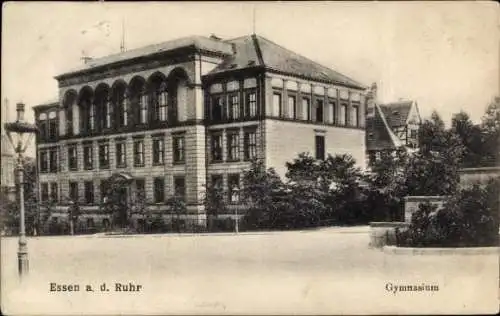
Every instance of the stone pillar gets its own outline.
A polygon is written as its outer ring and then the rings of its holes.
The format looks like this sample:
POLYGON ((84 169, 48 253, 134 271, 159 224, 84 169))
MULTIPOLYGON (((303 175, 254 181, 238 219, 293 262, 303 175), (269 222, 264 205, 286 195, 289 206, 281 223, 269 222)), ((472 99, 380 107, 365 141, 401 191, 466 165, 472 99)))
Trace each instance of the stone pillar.
POLYGON ((188 128, 185 135, 185 179, 186 201, 189 213, 199 215, 197 217, 200 224, 204 223, 204 216, 203 199, 206 181, 206 152, 205 139, 206 141, 205 128, 203 125, 195 125, 188 128))

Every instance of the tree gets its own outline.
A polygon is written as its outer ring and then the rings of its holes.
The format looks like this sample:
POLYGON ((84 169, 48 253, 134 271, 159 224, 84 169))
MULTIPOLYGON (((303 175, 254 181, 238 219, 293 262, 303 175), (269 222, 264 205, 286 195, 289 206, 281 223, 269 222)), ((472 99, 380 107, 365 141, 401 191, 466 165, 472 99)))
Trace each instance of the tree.
POLYGON ((408 154, 405 150, 401 149, 394 152, 381 154, 381 159, 374 161, 371 167, 371 172, 365 175, 364 179, 368 185, 363 188, 365 201, 364 202, 365 208, 371 210, 370 216, 371 220, 398 221, 402 219, 403 199, 407 194, 406 177, 406 170, 409 158, 408 154))
POLYGON ((433 112, 430 120, 425 120, 420 130, 421 136, 421 146, 420 150, 409 158, 408 163, 405 170, 406 178, 405 184, 408 189, 408 195, 448 195, 454 193, 458 186, 459 182, 459 173, 460 163, 463 158, 465 148, 458 134, 451 130, 446 130, 443 122, 437 113, 433 112))
POLYGON ((485 114, 482 119, 481 127, 483 134, 483 146, 482 157, 481 164, 487 166, 494 165, 498 165, 500 158, 500 98, 498 95, 488 106, 485 114))
POLYGON ((273 168, 266 170, 262 161, 256 160, 251 163, 251 167, 243 172, 243 189, 241 193, 243 203, 247 206, 248 210, 244 220, 249 227, 258 228, 273 228, 279 220, 280 214, 285 209, 286 201, 283 196, 284 188, 284 184, 273 168))
POLYGON ((465 167, 474 167, 480 165, 482 157, 482 152, 484 148, 482 131, 479 125, 474 125, 468 114, 462 111, 452 116, 452 124, 450 132, 455 134, 463 145, 464 149, 463 155, 460 164, 465 167))
POLYGON ((444 151, 443 145, 445 144, 446 132, 445 125, 439 114, 434 110, 431 115, 430 119, 426 119, 422 124, 419 130, 419 146, 420 150, 423 154, 427 154, 431 151, 444 151))
POLYGON ((214 219, 218 218, 219 214, 227 213, 227 204, 224 197, 224 190, 219 186, 207 186, 205 192, 204 200, 203 201, 208 218, 208 226, 211 231, 214 227, 214 219))
POLYGON ((288 186, 289 192, 289 202, 296 218, 294 222, 304 226, 315 226, 325 222, 349 223, 364 217, 359 204, 361 189, 361 170, 356 167, 356 161, 348 154, 329 156, 323 160, 316 159, 306 153, 302 153, 292 161, 286 164, 288 171, 286 175, 289 180, 288 186))
POLYGON ((180 218, 181 216, 186 214, 187 212, 187 208, 183 197, 177 195, 173 195, 167 199, 165 203, 168 207, 171 213, 176 215, 176 222, 177 230, 180 234, 181 227, 181 223, 180 218))
POLYGON ((135 197, 134 201, 131 207, 129 221, 129 226, 132 227, 133 225, 133 217, 134 215, 142 219, 142 227, 137 227, 142 231, 146 231, 146 226, 151 220, 151 213, 147 207, 147 202, 145 194, 143 191, 137 191, 135 197))
POLYGON ((107 214, 111 215, 112 219, 111 223, 113 227, 119 227, 124 228, 130 224, 129 219, 129 214, 130 212, 128 203, 126 198, 123 198, 127 195, 125 193, 128 185, 126 182, 117 180, 118 181, 110 181, 107 190, 105 194, 105 200, 103 204, 104 209, 107 214))

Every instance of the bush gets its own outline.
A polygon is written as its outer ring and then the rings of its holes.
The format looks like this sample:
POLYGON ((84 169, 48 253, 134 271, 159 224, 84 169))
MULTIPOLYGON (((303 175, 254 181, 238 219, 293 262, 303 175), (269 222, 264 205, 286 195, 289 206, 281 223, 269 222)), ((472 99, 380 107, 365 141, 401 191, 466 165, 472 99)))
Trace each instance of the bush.
POLYGON ((418 211, 413 214, 411 225, 408 230, 397 234, 397 242, 399 246, 422 247, 481 247, 498 245, 500 180, 497 179, 489 182, 484 188, 478 185, 460 191, 456 194, 440 209, 427 203, 421 204, 418 211))

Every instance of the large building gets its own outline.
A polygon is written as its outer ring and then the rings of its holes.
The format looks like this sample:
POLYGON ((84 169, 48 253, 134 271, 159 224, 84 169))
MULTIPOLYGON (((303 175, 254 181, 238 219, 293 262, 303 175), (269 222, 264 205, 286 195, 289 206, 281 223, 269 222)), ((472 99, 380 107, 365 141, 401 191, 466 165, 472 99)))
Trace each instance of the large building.
POLYGON ((59 98, 55 101, 35 107, 36 121, 41 131, 36 145, 40 174, 40 193, 42 201, 53 199, 64 205, 68 200, 79 201, 84 209, 98 212, 111 181, 121 181, 127 185, 122 197, 131 203, 139 193, 144 193, 150 209, 166 208, 164 200, 174 194, 184 197, 188 210, 187 218, 202 222, 205 217, 203 198, 206 186, 223 185, 229 202, 237 203, 242 172, 253 159, 261 159, 267 167, 274 167, 282 177, 285 173, 285 162, 290 161, 301 152, 308 152, 321 159, 328 154, 350 153, 363 168, 365 161, 365 86, 333 70, 323 66, 257 35, 251 35, 228 40, 211 37, 194 36, 170 41, 88 61, 80 68, 58 75, 59 98))

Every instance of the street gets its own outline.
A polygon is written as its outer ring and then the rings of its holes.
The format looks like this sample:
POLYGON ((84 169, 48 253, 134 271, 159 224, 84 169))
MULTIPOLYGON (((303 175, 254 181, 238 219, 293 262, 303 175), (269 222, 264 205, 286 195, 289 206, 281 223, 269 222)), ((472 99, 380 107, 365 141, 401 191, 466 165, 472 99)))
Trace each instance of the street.
POLYGON ((30 274, 20 285, 17 273, 17 238, 2 238, 2 311, 6 314, 114 314, 181 313, 196 314, 281 313, 349 314, 370 313, 384 314, 397 312, 430 313, 446 312, 451 313, 494 312, 498 305, 498 259, 496 255, 465 256, 461 255, 429 256, 388 255, 379 250, 368 248, 369 236, 367 226, 306 231, 204 235, 154 235, 107 237, 102 236, 46 237, 28 238, 30 274), (387 283, 408 285, 432 284, 440 286, 438 292, 405 292, 393 293, 387 290, 387 283))

